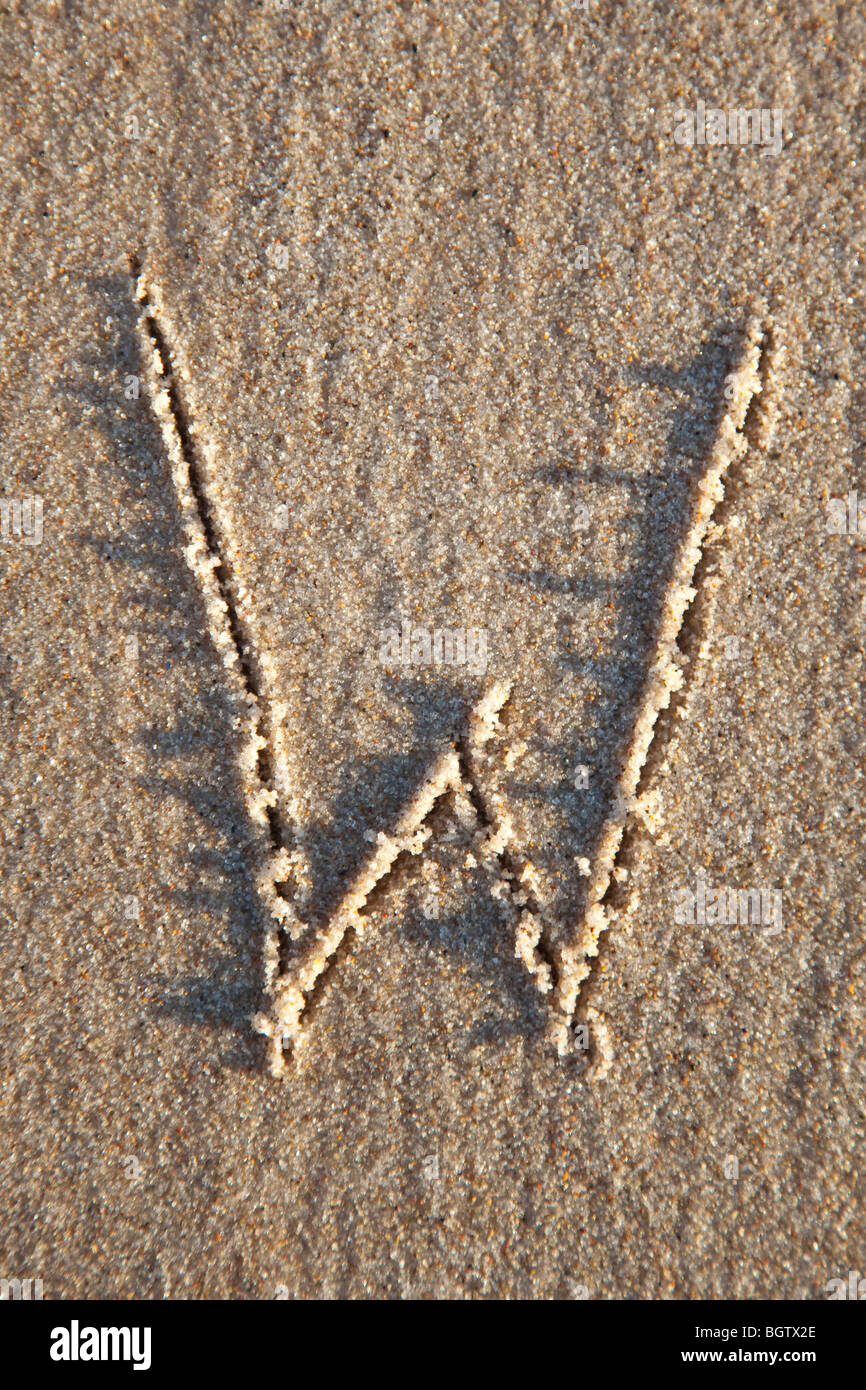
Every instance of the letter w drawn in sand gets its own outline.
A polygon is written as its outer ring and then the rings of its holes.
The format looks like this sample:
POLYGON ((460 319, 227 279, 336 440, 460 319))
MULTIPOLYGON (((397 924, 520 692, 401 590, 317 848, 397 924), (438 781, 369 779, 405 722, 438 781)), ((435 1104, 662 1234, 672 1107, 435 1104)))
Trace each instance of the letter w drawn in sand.
POLYGON ((690 516, 672 566, 647 677, 621 766, 612 806, 594 848, 584 909, 575 923, 554 919, 532 861, 515 841, 506 797, 491 792, 497 781, 483 750, 498 731, 498 716, 510 694, 507 680, 492 684, 471 711, 465 737, 444 749, 391 829, 378 831, 372 852, 324 924, 315 930, 299 920, 292 902, 293 884, 309 879, 309 866, 295 830, 282 810, 280 792, 288 783, 282 733, 284 706, 278 695, 276 673, 265 652, 257 653, 250 637, 252 597, 237 580, 232 530, 218 503, 216 460, 198 455, 171 359, 158 290, 147 285, 136 261, 132 266, 140 307, 139 332, 151 395, 170 460, 171 475, 186 536, 185 556, 203 595, 211 638, 223 661, 241 735, 238 762, 248 813, 258 835, 256 883, 269 918, 264 949, 266 1003, 253 1024, 268 1040, 269 1067, 274 1075, 285 1074, 288 1050, 295 1052, 306 1036, 306 1012, 317 987, 349 933, 364 935, 369 897, 403 853, 421 854, 430 836, 428 820, 436 802, 448 794, 477 827, 473 855, 490 869, 491 886, 514 938, 514 952, 549 1003, 549 1036, 561 1055, 571 1051, 579 993, 608 922, 605 901, 629 818, 641 801, 641 779, 660 714, 683 683, 677 640, 696 594, 693 582, 727 470, 748 448, 744 427, 750 408, 766 383, 773 353, 767 307, 758 303, 747 324, 741 360, 728 378, 728 403, 703 473, 696 483, 690 516), (282 943, 289 938, 298 944, 293 956, 283 962, 282 943))

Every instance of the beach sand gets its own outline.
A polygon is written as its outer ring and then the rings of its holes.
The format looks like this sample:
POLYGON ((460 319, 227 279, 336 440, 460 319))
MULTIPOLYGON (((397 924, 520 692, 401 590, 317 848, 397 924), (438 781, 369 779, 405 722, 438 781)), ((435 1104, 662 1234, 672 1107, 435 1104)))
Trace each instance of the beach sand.
POLYGON ((2 790, 3 1276, 41 1278, 51 1298, 824 1298, 828 1281, 863 1267, 864 538, 830 502, 863 493, 864 19, 853 7, 471 3, 117 6, 12 6, 3 24, 2 498, 42 500, 41 538, 4 512, 0 680, 6 753, 2 790), (778 895, 778 920, 688 922, 678 908, 701 884, 778 895), (762 142, 683 145, 683 111, 764 111, 762 142), (693 536, 702 486, 724 454, 725 477, 693 536), (472 724, 488 695, 499 713, 472 724))

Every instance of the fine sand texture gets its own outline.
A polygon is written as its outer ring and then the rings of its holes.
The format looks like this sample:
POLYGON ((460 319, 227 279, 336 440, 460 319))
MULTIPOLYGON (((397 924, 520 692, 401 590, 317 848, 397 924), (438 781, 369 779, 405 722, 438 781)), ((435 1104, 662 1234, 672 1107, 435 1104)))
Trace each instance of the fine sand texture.
POLYGON ((864 1268, 864 652, 866 525, 863 256, 866 19, 857 6, 495 1, 12 4, 0 19, 4 143, 0 203, 0 572, 2 1120, 0 1278, 41 1278, 48 1298, 313 1298, 822 1299, 830 1280, 864 1268))

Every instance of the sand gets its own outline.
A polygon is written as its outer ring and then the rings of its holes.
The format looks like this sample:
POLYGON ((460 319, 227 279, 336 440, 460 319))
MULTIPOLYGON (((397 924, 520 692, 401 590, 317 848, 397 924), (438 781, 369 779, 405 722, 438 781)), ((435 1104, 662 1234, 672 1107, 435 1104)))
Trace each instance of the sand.
POLYGON ((0 1276, 43 1278, 46 1297, 243 1298, 825 1298, 828 1281, 863 1267, 863 536, 829 504, 866 488, 863 472, 863 20, 853 7, 375 4, 12 7, 3 24, 2 498, 42 498, 42 537, 4 511, 2 571, 3 1126, 0 1276), (765 111, 762 142, 683 145, 681 113, 765 111), (738 921, 719 889, 762 892, 780 914, 738 921))

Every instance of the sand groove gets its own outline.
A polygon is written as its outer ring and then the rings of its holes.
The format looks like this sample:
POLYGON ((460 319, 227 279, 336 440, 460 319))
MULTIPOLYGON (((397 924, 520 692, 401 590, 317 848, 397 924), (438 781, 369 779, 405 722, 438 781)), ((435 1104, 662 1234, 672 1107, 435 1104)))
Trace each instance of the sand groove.
POLYGON ((157 287, 147 284, 138 260, 130 263, 139 310, 138 331, 151 402, 162 431, 186 541, 184 555, 203 595, 210 636, 226 670, 241 737, 238 764, 248 815, 257 832, 256 884, 269 918, 264 945, 264 1007, 252 1023, 268 1040, 269 1068, 275 1076, 286 1072, 286 1048, 296 1050, 306 1034, 304 1015, 314 990, 350 931, 363 936, 369 895, 391 872, 400 854, 421 855, 431 833, 426 821, 442 796, 452 793, 478 827, 468 866, 482 863, 490 875, 491 889, 514 933, 515 953, 550 1003, 548 1033, 561 1055, 570 1051, 579 995, 609 920, 606 904, 628 829, 646 810, 648 761, 659 718, 683 685, 681 638, 694 600, 705 543, 713 536, 713 515, 724 494, 723 479, 732 463, 751 447, 766 448, 776 416, 775 381, 782 355, 764 302, 756 303, 748 322, 740 362, 728 378, 730 398, 705 470, 697 484, 691 519, 673 566, 652 663, 610 814, 605 822, 591 868, 586 909, 566 946, 553 951, 544 942, 544 911, 532 864, 511 858, 511 821, 498 796, 492 810, 476 766, 511 690, 508 682, 491 685, 471 712, 466 737, 443 750, 393 828, 376 835, 375 848, 325 924, 309 933, 283 889, 309 880, 309 868, 277 793, 289 786, 282 736, 283 708, 267 653, 257 652, 251 636, 250 597, 237 580, 231 527, 218 502, 213 459, 200 460, 169 344, 168 321, 157 287), (280 964, 281 931, 296 941, 306 935, 290 964, 280 964))
POLYGON ((140 312, 137 325, 145 381, 166 448, 174 491, 186 540, 184 556, 203 596, 209 633, 225 669, 237 727, 241 730, 238 768, 249 818, 257 832, 256 883, 271 920, 265 954, 269 972, 276 959, 278 926, 297 937, 304 929, 292 906, 279 889, 294 875, 304 874, 303 855, 292 846, 293 830, 280 803, 277 789, 289 787, 281 725, 285 707, 275 695, 275 677, 266 653, 258 653, 252 639, 249 615, 250 598, 237 580, 231 527, 220 506, 213 483, 213 460, 203 461, 193 441, 193 430, 175 369, 165 313, 158 288, 147 283, 138 259, 129 262, 140 312))
MULTIPOLYGON (((477 787, 466 781, 466 764, 453 744, 441 753, 390 833, 378 832, 375 849, 324 926, 306 943, 297 958, 282 972, 274 971, 267 983, 269 1006, 254 1018, 254 1026, 269 1039, 269 1068, 276 1077, 285 1073, 287 1046, 295 1052, 305 1037, 304 1014, 312 994, 350 930, 362 938, 367 923, 364 908, 372 892, 390 873, 401 853, 421 854, 432 832, 426 823, 436 803, 448 792, 465 799, 473 811, 479 794, 477 787)), ((499 713, 509 694, 509 684, 497 683, 488 690, 471 711, 465 744, 473 751, 493 736, 499 713)))
POLYGON ((762 450, 770 441, 778 406, 776 386, 783 353, 764 301, 755 302, 746 327, 740 362, 728 378, 728 402, 705 470, 697 484, 690 522, 673 565, 652 662, 614 798, 614 810, 605 823, 591 867, 586 910, 569 943, 556 954, 557 976, 548 1031, 561 1056, 570 1050, 571 1032, 581 987, 591 973, 600 937, 609 924, 605 900, 611 889, 626 829, 637 818, 652 812, 647 802, 653 793, 642 782, 660 715, 683 685, 681 637, 698 592, 694 584, 717 506, 724 496, 723 480, 733 462, 743 457, 751 446, 762 450))

